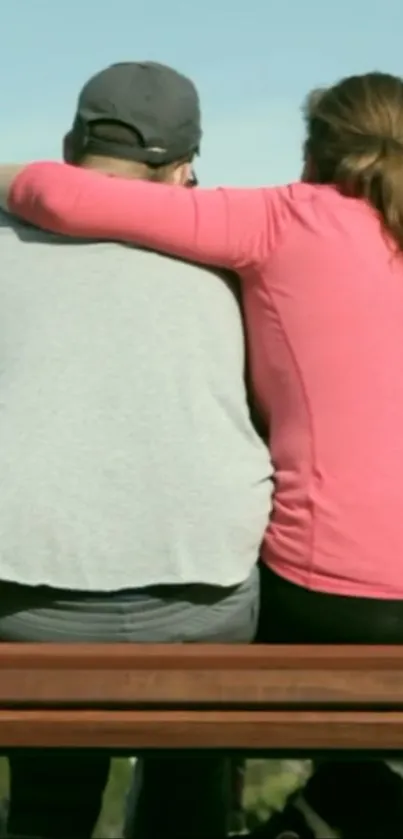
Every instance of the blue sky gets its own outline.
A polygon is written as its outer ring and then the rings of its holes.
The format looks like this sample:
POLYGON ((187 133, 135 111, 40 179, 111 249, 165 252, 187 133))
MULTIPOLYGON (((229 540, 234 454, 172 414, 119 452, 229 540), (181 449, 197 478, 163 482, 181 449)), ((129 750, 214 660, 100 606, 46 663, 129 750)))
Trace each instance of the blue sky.
POLYGON ((331 3, 324 0, 264 0, 202 0, 198 3, 184 0, 96 0, 69 0, 68 4, 50 0, 9 0, 2 12, 2 47, 1 52, 2 100, 1 161, 16 161, 60 156, 61 137, 71 122, 77 93, 90 74, 115 61, 150 59, 167 63, 191 76, 199 87, 204 115, 204 141, 198 172, 203 183, 250 185, 282 183, 299 176, 302 127, 299 105, 310 88, 335 81, 343 75, 377 69, 403 74, 402 34, 403 28, 403 3, 399 0, 341 0, 331 3))

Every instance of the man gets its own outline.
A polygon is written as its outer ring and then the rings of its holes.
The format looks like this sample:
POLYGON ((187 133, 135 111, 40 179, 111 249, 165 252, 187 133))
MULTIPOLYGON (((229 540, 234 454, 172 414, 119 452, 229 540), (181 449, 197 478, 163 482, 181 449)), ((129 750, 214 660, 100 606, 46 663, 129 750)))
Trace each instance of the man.
MULTIPOLYGON (((83 243, 46 234, 1 215, 2 273, 0 283, 1 384, 0 441, 1 496, 0 501, 0 641, 247 642, 254 638, 258 608, 258 577, 255 565, 269 507, 270 475, 267 450, 250 422, 244 378, 244 346, 240 309, 231 283, 197 267, 151 253, 110 243, 83 243)), ((191 82, 168 67, 148 62, 113 65, 91 79, 80 94, 75 119, 64 145, 65 161, 121 178, 140 178, 189 185, 201 137, 198 96, 191 82)), ((108 757, 72 753, 65 756, 47 754, 10 758, 11 786, 9 832, 47 837, 90 837, 98 817, 109 770, 108 757)), ((226 812, 220 761, 202 758, 179 761, 145 760, 136 812, 135 836, 224 836, 226 812)))

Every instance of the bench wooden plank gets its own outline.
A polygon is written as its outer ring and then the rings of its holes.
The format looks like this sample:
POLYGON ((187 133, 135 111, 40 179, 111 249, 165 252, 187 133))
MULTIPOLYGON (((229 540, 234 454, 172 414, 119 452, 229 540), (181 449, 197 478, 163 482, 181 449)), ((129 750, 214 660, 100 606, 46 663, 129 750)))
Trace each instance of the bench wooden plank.
POLYGON ((162 749, 198 749, 217 748, 226 749, 239 748, 249 751, 267 749, 289 750, 306 749, 344 749, 403 750, 403 712, 341 712, 233 711, 229 712, 209 711, 168 711, 156 713, 151 711, 2 711, 0 715, 0 750, 18 746, 31 747, 86 747, 139 750, 151 748, 162 749))
POLYGON ((95 707, 106 705, 116 707, 152 705, 169 706, 206 704, 223 707, 242 705, 275 706, 281 705, 308 706, 388 707, 403 708, 403 672, 339 670, 334 672, 329 668, 320 672, 301 669, 295 671, 273 670, 239 671, 235 670, 211 671, 151 670, 134 672, 129 670, 56 671, 44 670, 2 670, 0 682, 0 706, 84 706, 90 704, 95 707))
POLYGON ((403 649, 399 647, 245 647, 178 645, 69 645, 1 644, 0 649, 0 748, 22 747, 81 747, 138 750, 150 748, 163 749, 209 748, 257 750, 342 749, 403 750, 403 649))
POLYGON ((166 645, 138 644, 30 644, 4 643, 0 645, 0 664, 12 667, 37 667, 41 669, 97 669, 101 664, 108 669, 120 669, 122 664, 133 669, 171 669, 177 667, 189 669, 219 669, 230 666, 240 670, 261 669, 300 669, 326 669, 330 664, 333 669, 345 669, 347 665, 353 669, 399 670, 403 668, 403 646, 365 646, 251 645, 172 644, 166 645))
POLYGON ((340 707, 386 707, 397 710, 403 707, 403 650, 399 647, 243 647, 180 645, 71 645, 1 644, 0 649, 0 706, 40 707, 45 706, 139 707, 155 704, 168 707, 209 705, 215 707, 253 706, 270 707, 282 705, 340 707))

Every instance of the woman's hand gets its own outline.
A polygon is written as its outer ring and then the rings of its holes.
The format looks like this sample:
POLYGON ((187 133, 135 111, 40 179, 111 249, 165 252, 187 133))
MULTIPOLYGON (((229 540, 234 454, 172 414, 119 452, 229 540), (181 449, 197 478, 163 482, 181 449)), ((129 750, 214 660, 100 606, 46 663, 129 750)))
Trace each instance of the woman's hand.
POLYGON ((24 167, 24 164, 9 164, 5 165, 0 165, 0 209, 8 211, 8 196, 13 180, 21 171, 24 167))

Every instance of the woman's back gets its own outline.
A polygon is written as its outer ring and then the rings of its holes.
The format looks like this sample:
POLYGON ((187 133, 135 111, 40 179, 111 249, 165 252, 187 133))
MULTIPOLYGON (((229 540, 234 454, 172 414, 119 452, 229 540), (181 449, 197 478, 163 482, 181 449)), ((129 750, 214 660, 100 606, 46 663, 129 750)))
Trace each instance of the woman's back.
MULTIPOLYGON (((245 284, 244 289, 253 378, 259 401, 270 422, 270 445, 276 469, 276 495, 274 515, 265 542, 265 558, 275 571, 301 585, 332 593, 372 597, 403 598, 403 384, 403 257, 393 253, 374 210, 365 202, 343 196, 333 187, 298 184, 277 191, 277 201, 283 203, 281 226, 267 263, 265 284, 245 284)), ((269 189, 267 196, 271 203, 273 192, 269 189)))

